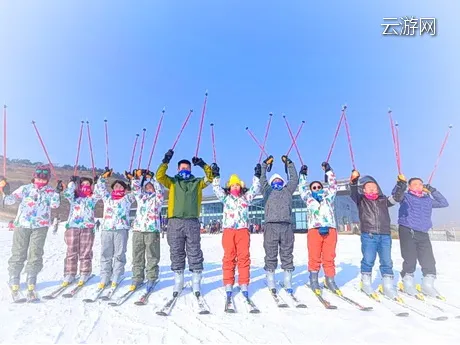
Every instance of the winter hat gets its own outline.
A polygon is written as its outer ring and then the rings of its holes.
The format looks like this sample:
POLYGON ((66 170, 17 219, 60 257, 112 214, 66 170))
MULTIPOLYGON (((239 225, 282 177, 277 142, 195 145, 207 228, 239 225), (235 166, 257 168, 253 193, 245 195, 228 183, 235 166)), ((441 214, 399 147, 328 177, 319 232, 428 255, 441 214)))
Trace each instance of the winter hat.
POLYGON ((116 184, 120 184, 124 189, 125 190, 129 189, 128 188, 127 184, 124 181, 120 180, 116 180, 111 184, 111 188, 113 189, 115 185, 116 184))
POLYGON ((148 184, 149 185, 150 184, 154 189, 154 185, 150 179, 149 181, 146 181, 143 185, 144 190, 148 184))
POLYGON ((322 183, 319 181, 314 181, 310 183, 309 188, 311 190, 312 185, 316 184, 320 184, 322 189, 323 188, 324 188, 322 183))
POLYGON ((285 181, 280 175, 275 173, 275 174, 272 175, 269 180, 269 184, 271 184, 275 179, 279 179, 283 181, 284 184, 285 182, 285 181))
POLYGON ((245 186, 244 182, 239 178, 237 174, 232 174, 229 179, 227 183, 227 188, 229 188, 233 185, 237 184, 240 185, 241 188, 244 188, 245 186))
POLYGON ((33 178, 38 178, 43 179, 49 181, 51 177, 51 170, 49 165, 38 165, 35 169, 34 173, 33 178))

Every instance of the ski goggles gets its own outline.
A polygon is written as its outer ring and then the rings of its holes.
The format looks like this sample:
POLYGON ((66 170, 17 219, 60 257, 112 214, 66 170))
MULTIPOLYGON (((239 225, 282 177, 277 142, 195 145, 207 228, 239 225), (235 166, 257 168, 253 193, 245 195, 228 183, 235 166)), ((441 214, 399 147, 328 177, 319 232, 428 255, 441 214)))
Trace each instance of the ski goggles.
POLYGON ((34 177, 44 179, 48 179, 49 177, 50 171, 46 169, 36 169, 34 175, 34 177))

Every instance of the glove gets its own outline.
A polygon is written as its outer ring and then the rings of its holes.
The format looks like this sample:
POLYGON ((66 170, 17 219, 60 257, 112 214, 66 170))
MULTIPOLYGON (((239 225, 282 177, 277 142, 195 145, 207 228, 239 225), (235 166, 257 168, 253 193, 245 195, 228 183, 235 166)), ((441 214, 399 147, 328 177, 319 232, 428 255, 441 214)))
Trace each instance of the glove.
POLYGON ((302 165, 300 170, 299 173, 299 174, 307 176, 308 172, 308 167, 306 165, 302 165))
POLYGON ((220 177, 220 169, 216 163, 212 163, 211 165, 212 173, 214 177, 220 177))
POLYGON ((266 158, 263 162, 267 165, 268 165, 268 166, 273 164, 274 160, 273 156, 271 154, 270 156, 266 158))
POLYGON ((328 162, 323 162, 321 165, 323 169, 326 173, 332 170, 332 169, 328 162))
POLYGON ((7 183, 6 179, 2 176, 1 178, 0 176, 0 188, 4 187, 7 183))
POLYGON ((77 183, 79 181, 79 177, 77 176, 71 176, 69 180, 70 182, 77 183))
POLYGON ((102 173, 101 177, 105 179, 106 179, 112 176, 113 170, 114 169, 108 169, 110 168, 106 167, 104 172, 102 173))
POLYGON ((292 161, 287 157, 289 156, 284 155, 280 157, 282 158, 281 159, 283 163, 287 165, 288 164, 292 163, 292 161))
POLYGON ((134 178, 133 174, 129 173, 131 172, 126 171, 125 170, 124 175, 128 181, 130 181, 134 178))
POLYGON ((62 180, 58 180, 57 182, 57 186, 56 186, 55 190, 57 193, 61 193, 62 192, 64 188, 62 180))
POLYGON ((397 177, 397 182, 402 182, 406 183, 407 181, 404 175, 403 174, 399 174, 397 177))
POLYGON ((261 164, 257 164, 254 169, 254 176, 260 179, 261 177, 262 172, 261 171, 261 164))
POLYGON ((174 151, 171 149, 167 151, 162 161, 165 164, 169 164, 169 163, 171 160, 174 154, 174 151))
POLYGON ((424 186, 424 190, 430 192, 428 193, 432 193, 436 191, 436 189, 429 184, 425 184, 424 186))
POLYGON ((151 171, 146 169, 143 169, 142 172, 143 176, 148 179, 152 179, 154 175, 155 174, 151 171))
POLYGON ((350 179, 351 184, 357 184, 360 177, 360 173, 356 170, 352 170, 352 173, 350 179))
POLYGON ((5 196, 10 195, 11 192, 9 183, 7 181, 3 187, 3 192, 5 196))
POLYGON ((206 164, 202 159, 197 157, 193 157, 192 160, 192 162, 194 166, 198 166, 202 168, 204 168, 204 167, 206 164))

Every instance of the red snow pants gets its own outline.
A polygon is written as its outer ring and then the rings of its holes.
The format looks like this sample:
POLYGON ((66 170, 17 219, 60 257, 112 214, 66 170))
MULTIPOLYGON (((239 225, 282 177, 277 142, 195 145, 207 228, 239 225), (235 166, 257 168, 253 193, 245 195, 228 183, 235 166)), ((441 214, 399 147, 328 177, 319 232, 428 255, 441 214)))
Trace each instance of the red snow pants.
POLYGON ((245 285, 249 284, 250 276, 250 254, 249 250, 250 246, 250 234, 248 229, 232 229, 226 228, 223 230, 222 241, 222 245, 224 250, 223 265, 222 267, 223 271, 223 281, 224 285, 233 285, 235 281, 235 269, 238 265, 238 284, 241 285, 245 284, 245 285))
POLYGON ((334 277, 336 272, 335 267, 336 248, 337 240, 337 232, 335 228, 330 228, 328 234, 323 236, 319 233, 318 229, 314 228, 308 230, 307 236, 308 258, 308 271, 319 271, 322 263, 325 276, 328 277, 334 277))
POLYGON ((70 228, 65 231, 65 242, 67 246, 67 251, 65 261, 64 275, 76 275, 78 272, 78 262, 80 262, 80 274, 92 274, 93 245, 95 236, 93 229, 86 228, 82 229, 74 228, 70 228))

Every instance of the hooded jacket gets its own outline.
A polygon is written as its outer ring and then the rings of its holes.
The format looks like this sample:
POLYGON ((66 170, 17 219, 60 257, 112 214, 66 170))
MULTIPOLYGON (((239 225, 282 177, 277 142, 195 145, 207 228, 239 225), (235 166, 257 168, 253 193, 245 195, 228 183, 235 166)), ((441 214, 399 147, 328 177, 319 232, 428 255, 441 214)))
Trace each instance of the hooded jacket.
POLYGON ((144 232, 161 232, 161 213, 164 197, 164 188, 157 182, 155 178, 152 178, 149 182, 153 184, 155 191, 149 195, 141 188, 141 180, 133 179, 131 183, 133 192, 137 203, 136 217, 133 224, 132 229, 133 231, 144 232))
POLYGON ((228 228, 233 229, 248 229, 249 215, 249 207, 260 189, 260 179, 254 176, 253 178, 252 185, 246 193, 237 197, 226 193, 220 185, 220 178, 216 176, 213 180, 213 191, 216 196, 223 204, 223 217, 222 228, 224 229, 228 228))
POLYGON ((95 208, 97 203, 101 198, 102 196, 93 194, 87 197, 78 197, 75 195, 76 185, 74 182, 69 182, 66 189, 64 191, 64 197, 70 202, 70 207, 68 219, 66 224, 66 228, 89 229, 94 229, 95 225, 95 208))
POLYGON ((310 229, 322 227, 327 227, 336 228, 334 209, 334 203, 337 191, 337 183, 335 175, 332 170, 326 173, 328 177, 329 184, 327 188, 323 188, 323 197, 321 202, 318 202, 313 196, 308 186, 307 178, 305 175, 301 175, 299 181, 299 190, 301 198, 306 202, 307 210, 307 228, 310 229))
POLYGON ((389 208, 395 205, 402 200, 404 192, 405 186, 404 184, 396 184, 394 189, 392 195, 388 197, 384 195, 376 180, 369 176, 367 176, 362 178, 368 182, 372 182, 377 184, 379 197, 375 200, 371 200, 365 197, 360 190, 358 190, 358 183, 350 183, 351 194, 351 198, 357 205, 360 221, 360 229, 362 233, 380 234, 391 235, 391 221, 389 212, 389 208))
MULTIPOLYGON (((295 166, 293 162, 288 163, 288 170, 289 180, 281 190, 273 190, 266 177, 267 168, 267 164, 263 162, 261 166, 262 168, 262 172, 260 180, 261 188, 265 204, 265 223, 292 223, 292 204, 293 194, 297 188, 299 182, 299 178, 295 166)), ((282 179, 279 175, 275 176, 282 179)), ((272 175, 271 182, 274 179, 272 175)))
POLYGON ((15 190, 12 194, 5 197, 4 201, 5 205, 12 205, 20 201, 18 211, 14 223, 15 227, 30 229, 36 229, 51 226, 51 209, 57 209, 60 205, 60 195, 51 186, 47 185, 39 189, 32 183, 30 184, 24 185, 15 190))

